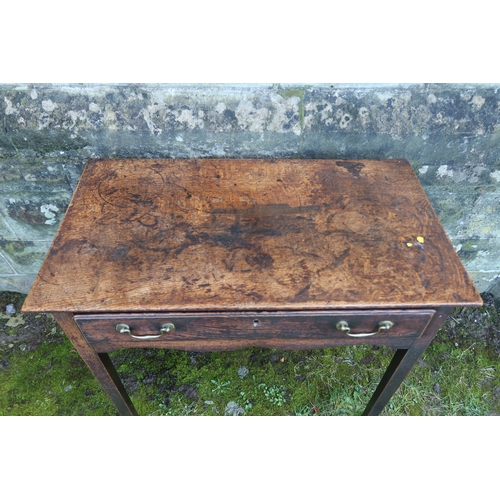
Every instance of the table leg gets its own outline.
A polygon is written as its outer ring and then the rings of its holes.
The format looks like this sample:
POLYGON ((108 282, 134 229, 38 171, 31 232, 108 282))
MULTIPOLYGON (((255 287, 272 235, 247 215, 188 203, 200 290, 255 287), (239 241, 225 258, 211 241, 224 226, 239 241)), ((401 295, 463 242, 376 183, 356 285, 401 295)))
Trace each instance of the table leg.
POLYGON ((372 416, 379 415, 415 364, 418 359, 423 353, 435 336, 442 324, 446 319, 451 311, 451 308, 446 307, 438 309, 422 334, 412 344, 408 349, 398 349, 395 354, 379 384, 368 404, 362 415, 372 416))
POLYGON ((53 313, 54 317, 69 339, 98 381, 103 389, 110 398, 121 415, 138 415, 107 353, 96 353, 90 344, 86 341, 74 320, 71 313, 53 313))

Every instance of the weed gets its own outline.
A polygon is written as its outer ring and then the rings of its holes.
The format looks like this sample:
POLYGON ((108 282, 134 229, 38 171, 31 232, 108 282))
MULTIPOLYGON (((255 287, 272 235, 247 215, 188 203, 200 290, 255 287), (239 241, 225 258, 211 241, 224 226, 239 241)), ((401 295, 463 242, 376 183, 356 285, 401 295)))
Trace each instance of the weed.
POLYGON ((241 391, 240 393, 240 397, 241 397, 243 401, 242 405, 245 410, 247 411, 252 409, 253 407, 253 405, 249 399, 244 391, 241 391))
POLYGON ((181 395, 177 394, 174 399, 168 407, 165 403, 159 403, 158 406, 158 410, 157 410, 150 414, 150 416, 186 416, 193 415, 197 413, 197 405, 193 402, 189 402, 184 398, 181 395))
POLYGON ((262 383, 257 386, 263 393, 265 397, 268 402, 277 406, 282 407, 286 403, 285 392, 286 391, 284 387, 274 385, 269 387, 264 383, 262 383))
POLYGON ((221 382, 217 380, 210 380, 210 382, 216 386, 212 389, 213 393, 217 395, 221 395, 226 393, 230 391, 230 381, 225 382, 221 382))

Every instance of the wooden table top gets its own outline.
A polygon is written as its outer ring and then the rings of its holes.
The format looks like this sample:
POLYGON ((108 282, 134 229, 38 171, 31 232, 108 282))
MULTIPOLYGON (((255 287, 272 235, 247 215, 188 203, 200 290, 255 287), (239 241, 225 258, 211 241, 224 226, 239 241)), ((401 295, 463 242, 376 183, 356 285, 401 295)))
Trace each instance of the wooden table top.
POLYGON ((42 312, 253 311, 436 307, 442 305, 482 305, 482 301, 442 227, 409 163, 405 160, 295 160, 203 159, 193 160, 106 159, 89 161, 51 248, 23 307, 26 312, 42 312))

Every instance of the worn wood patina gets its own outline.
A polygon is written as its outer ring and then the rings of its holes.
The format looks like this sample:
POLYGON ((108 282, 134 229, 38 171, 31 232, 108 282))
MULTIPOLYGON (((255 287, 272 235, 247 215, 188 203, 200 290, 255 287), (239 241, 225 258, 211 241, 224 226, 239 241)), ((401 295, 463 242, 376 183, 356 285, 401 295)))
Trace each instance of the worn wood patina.
POLYGON ((233 349, 252 346, 307 349, 365 342, 386 344, 399 350, 366 413, 378 414, 436 333, 451 306, 481 306, 482 301, 442 227, 407 160, 287 160, 213 159, 181 160, 111 159, 89 161, 56 237, 23 308, 27 312, 52 312, 122 413, 135 413, 105 353, 121 347, 154 347, 194 350, 233 349), (176 325, 171 331, 159 332, 165 323, 176 325), (389 329, 379 328, 384 320, 392 322, 389 329), (117 331, 116 324, 125 324, 128 328, 117 331))
POLYGON ((51 249, 30 294, 27 307, 37 311, 158 311, 311 309, 420 306, 480 304, 479 298, 409 164, 401 160, 380 161, 290 160, 94 160, 89 163, 51 249))

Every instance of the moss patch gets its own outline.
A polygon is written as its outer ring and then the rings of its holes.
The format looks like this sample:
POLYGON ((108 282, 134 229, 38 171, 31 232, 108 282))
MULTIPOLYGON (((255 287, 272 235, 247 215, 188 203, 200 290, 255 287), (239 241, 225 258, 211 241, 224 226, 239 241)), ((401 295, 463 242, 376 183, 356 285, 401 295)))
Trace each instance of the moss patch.
MULTIPOLYGON (((69 346, 69 342, 65 339, 60 343, 54 340, 46 339, 35 351, 25 353, 20 349, 14 351, 7 361, 2 361, 3 367, 0 377, 0 415, 112 415, 116 413, 112 405, 96 381, 89 377, 88 369, 76 352, 69 346)), ((63 334, 55 331, 54 335, 63 334)))
POLYGON ((16 263, 22 266, 28 266, 36 262, 41 262, 46 254, 41 252, 31 251, 35 246, 34 242, 30 241, 11 241, 5 240, 0 238, 0 248, 4 250, 16 263))
POLYGON ((14 255, 23 252, 26 247, 34 246, 32 242, 18 241, 10 241, 2 240, 0 243, 0 247, 4 250, 11 255, 14 255))

